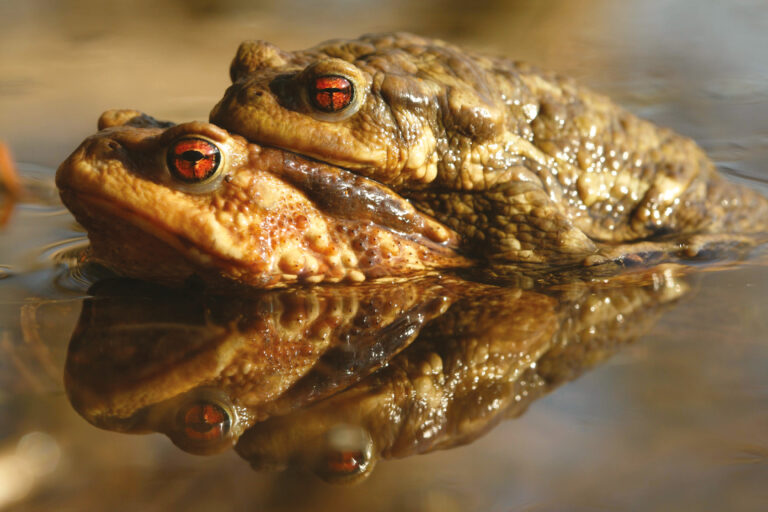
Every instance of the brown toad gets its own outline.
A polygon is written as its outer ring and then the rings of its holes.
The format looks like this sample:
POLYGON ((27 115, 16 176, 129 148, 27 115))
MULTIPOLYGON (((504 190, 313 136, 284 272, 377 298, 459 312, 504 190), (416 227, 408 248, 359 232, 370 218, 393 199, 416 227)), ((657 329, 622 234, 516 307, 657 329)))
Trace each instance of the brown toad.
POLYGON ((94 258, 128 276, 177 284, 194 275, 210 283, 234 281, 260 287, 300 283, 351 281, 410 274, 423 270, 490 263, 529 262, 551 266, 612 260, 638 262, 648 253, 691 257, 732 246, 747 247, 763 241, 768 230, 768 201, 753 190, 725 181, 695 142, 640 119, 569 80, 513 61, 470 53, 443 42, 405 34, 392 34, 326 43, 306 51, 287 53, 265 42, 242 43, 230 70, 234 82, 210 116, 213 123, 164 124, 135 111, 110 111, 101 116, 99 133, 86 140, 60 167, 56 178, 64 201, 89 232, 94 258))
POLYGON ((212 122, 258 143, 287 149, 364 175, 390 187, 417 207, 460 234, 464 254, 489 259, 558 263, 581 261, 593 262, 648 251, 676 252, 693 257, 706 247, 761 242, 768 220, 768 202, 759 194, 723 180, 702 150, 691 140, 640 119, 571 80, 515 61, 469 52, 447 43, 400 32, 326 42, 305 51, 286 52, 263 40, 242 43, 230 68, 233 84, 211 114, 212 122))
POLYGON ((236 282, 261 287, 281 286, 292 283, 357 282, 370 278, 402 275, 432 268, 466 266, 469 261, 457 252, 458 242, 456 234, 413 208, 406 200, 372 180, 285 151, 257 146, 210 123, 194 122, 177 125, 163 123, 133 110, 106 111, 99 121, 100 131, 87 139, 58 169, 56 180, 63 201, 89 233, 91 258, 126 276, 178 285, 193 276, 212 286, 236 282))

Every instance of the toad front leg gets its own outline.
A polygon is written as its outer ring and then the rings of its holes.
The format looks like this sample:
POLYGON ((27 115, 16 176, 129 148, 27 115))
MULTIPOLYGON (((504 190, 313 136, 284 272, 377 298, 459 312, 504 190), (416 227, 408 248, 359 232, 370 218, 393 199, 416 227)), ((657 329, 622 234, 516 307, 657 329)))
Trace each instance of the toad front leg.
POLYGON ((513 182, 498 185, 486 190, 468 191, 435 191, 425 190, 410 194, 410 198, 424 210, 463 236, 467 253, 474 256, 498 260, 527 262, 576 263, 598 252, 598 246, 581 230, 574 226, 561 205, 551 200, 541 186, 532 182, 513 182))

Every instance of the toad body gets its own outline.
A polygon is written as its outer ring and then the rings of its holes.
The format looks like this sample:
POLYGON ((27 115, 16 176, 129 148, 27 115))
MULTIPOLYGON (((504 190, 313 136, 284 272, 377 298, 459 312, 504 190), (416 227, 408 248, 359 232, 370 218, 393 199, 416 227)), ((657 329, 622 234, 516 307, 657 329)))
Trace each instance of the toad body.
POLYGON ((56 178, 64 202, 88 231, 94 258, 125 275, 176 284, 192 277, 264 287, 301 283, 355 281, 412 274, 423 270, 502 263, 528 263, 554 266, 632 260, 659 253, 691 257, 722 247, 749 246, 762 242, 768 228, 768 200, 752 190, 724 180, 694 141, 642 120, 567 79, 513 61, 467 52, 447 43, 406 34, 387 34, 325 43, 308 50, 288 53, 266 42, 243 42, 230 68, 233 83, 211 113, 210 123, 194 122, 175 126, 131 110, 108 111, 99 121, 99 132, 88 139, 60 166, 56 178))
POLYGON ((286 52, 265 41, 244 42, 229 69, 233 83, 211 114, 211 121, 251 140, 296 152, 364 175, 391 188, 419 209, 460 234, 464 254, 489 259, 553 263, 602 260, 598 254, 614 258, 648 250, 678 251, 692 257, 710 245, 753 243, 767 231, 768 205, 761 195, 723 180, 702 150, 691 140, 640 119, 569 79, 509 60, 472 53, 441 41, 399 33, 331 41, 304 51, 286 52), (675 238, 671 245, 647 243, 675 238))

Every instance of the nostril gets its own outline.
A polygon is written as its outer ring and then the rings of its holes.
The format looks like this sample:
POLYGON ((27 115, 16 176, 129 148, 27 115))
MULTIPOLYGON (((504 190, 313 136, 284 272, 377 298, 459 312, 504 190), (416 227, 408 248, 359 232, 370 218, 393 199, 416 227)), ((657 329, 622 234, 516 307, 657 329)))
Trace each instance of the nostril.
POLYGON ((237 95, 237 101, 242 103, 246 103, 250 102, 255 101, 263 96, 264 91, 256 88, 247 87, 242 89, 241 89, 237 95))
POLYGON ((117 141, 110 139, 105 140, 104 139, 96 141, 89 151, 90 155, 97 161, 118 160, 122 158, 123 146, 117 141))

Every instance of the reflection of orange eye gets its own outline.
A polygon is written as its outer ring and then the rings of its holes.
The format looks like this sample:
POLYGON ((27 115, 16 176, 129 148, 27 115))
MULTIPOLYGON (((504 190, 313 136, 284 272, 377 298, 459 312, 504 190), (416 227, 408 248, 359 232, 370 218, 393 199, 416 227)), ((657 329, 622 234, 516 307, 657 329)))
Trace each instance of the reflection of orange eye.
POLYGON ((355 473, 364 467, 368 463, 368 458, 362 451, 335 451, 327 454, 326 459, 327 470, 335 474, 350 474, 355 473))
POLYGON ((341 111, 351 103, 353 98, 354 90, 352 83, 346 78, 336 75, 327 75, 314 78, 310 92, 310 97, 315 107, 324 112, 332 113, 341 111))
POLYGON ((170 147, 167 156, 167 165, 172 174, 177 178, 186 182, 200 182, 212 177, 221 165, 221 153, 217 146, 208 140, 197 138, 186 138, 177 141, 170 147))
POLYGON ((189 405, 182 413, 183 431, 187 438, 192 441, 214 441, 222 439, 228 434, 230 426, 230 418, 226 411, 218 405, 206 402, 196 402, 189 405))

